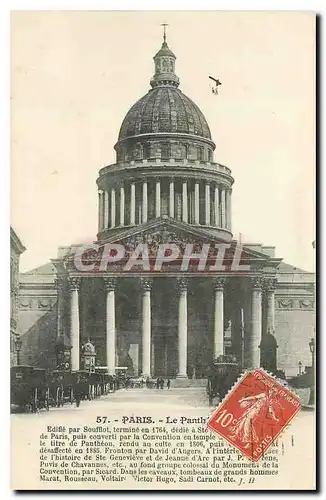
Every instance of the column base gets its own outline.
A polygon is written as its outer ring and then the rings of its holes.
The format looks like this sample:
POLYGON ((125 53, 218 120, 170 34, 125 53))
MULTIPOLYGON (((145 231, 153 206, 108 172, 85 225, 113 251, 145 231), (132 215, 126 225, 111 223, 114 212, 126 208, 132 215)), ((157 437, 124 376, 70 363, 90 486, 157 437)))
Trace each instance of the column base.
POLYGON ((141 376, 143 378, 150 378, 151 380, 151 375, 147 373, 142 373, 141 376))
POLYGON ((176 376, 176 378, 181 379, 179 378, 187 379, 188 377, 188 375, 186 374, 178 373, 176 376))

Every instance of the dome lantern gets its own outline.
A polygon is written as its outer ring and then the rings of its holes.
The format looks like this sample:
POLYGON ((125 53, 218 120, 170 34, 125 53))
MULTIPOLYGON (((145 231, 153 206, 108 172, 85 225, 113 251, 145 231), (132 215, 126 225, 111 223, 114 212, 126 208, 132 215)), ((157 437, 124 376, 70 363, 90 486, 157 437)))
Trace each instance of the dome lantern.
POLYGON ((156 54, 153 59, 155 64, 155 73, 150 82, 152 88, 163 85, 171 85, 175 87, 179 87, 179 79, 175 73, 175 63, 176 57, 170 49, 167 44, 166 39, 166 29, 167 24, 163 24, 164 30, 162 47, 156 54))

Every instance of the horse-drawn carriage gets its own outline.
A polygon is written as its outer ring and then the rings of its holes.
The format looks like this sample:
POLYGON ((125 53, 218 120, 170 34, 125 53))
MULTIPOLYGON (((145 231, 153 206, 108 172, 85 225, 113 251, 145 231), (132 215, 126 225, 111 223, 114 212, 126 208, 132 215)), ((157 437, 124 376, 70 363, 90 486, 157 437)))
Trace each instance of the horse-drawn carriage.
POLYGON ((28 366, 19 365, 11 368, 11 406, 13 410, 26 411, 31 411, 34 413, 42 408, 49 409, 49 390, 48 375, 45 369, 28 366))
POLYGON ((49 402, 51 406, 59 407, 64 405, 66 403, 72 404, 74 399, 73 396, 73 387, 75 382, 73 373, 59 370, 55 370, 51 372, 49 384, 49 402))
POLYGON ((207 385, 207 393, 210 405, 219 403, 227 394, 230 389, 231 389, 238 379, 241 373, 241 366, 233 355, 220 355, 215 361, 210 368, 210 372, 208 376, 207 385))

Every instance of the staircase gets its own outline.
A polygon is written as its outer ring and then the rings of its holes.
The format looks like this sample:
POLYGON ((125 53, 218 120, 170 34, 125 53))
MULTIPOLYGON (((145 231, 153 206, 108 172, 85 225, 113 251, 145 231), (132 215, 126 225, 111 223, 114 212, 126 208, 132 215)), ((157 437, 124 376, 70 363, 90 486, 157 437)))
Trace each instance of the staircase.
POLYGON ((171 388, 183 388, 202 387, 206 387, 207 383, 207 379, 198 379, 178 378, 174 378, 176 379, 171 379, 171 388))

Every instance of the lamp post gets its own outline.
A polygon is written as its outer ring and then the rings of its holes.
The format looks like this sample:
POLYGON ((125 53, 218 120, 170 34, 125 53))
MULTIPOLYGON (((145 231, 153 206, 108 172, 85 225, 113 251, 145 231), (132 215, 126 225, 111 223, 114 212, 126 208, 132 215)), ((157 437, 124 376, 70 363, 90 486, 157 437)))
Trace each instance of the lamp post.
POLYGON ((17 337, 15 341, 15 348, 17 355, 17 365, 20 365, 20 358, 19 354, 21 350, 22 344, 22 339, 21 341, 20 337, 17 337))
POLYGON ((315 340, 313 337, 309 343, 309 345, 310 351, 312 355, 312 380, 310 390, 309 405, 314 405, 315 403, 315 340))

